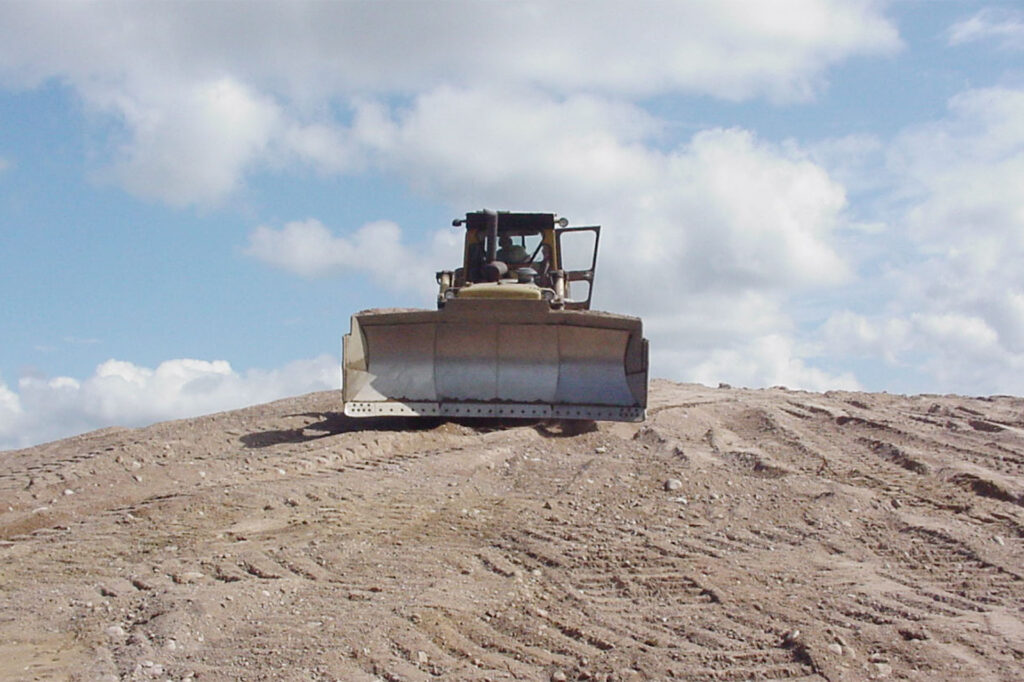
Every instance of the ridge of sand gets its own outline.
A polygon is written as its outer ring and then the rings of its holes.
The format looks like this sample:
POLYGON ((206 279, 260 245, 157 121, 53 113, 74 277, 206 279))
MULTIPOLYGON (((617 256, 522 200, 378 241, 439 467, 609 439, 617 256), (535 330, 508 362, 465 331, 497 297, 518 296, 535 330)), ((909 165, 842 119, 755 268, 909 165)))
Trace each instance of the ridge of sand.
POLYGON ((340 394, 329 392, 139 429, 111 429, 0 455, 0 680, 400 680, 863 679, 1015 680, 1024 674, 1024 399, 722 389, 654 381, 648 422, 569 430, 550 425, 347 419, 339 414, 340 394))

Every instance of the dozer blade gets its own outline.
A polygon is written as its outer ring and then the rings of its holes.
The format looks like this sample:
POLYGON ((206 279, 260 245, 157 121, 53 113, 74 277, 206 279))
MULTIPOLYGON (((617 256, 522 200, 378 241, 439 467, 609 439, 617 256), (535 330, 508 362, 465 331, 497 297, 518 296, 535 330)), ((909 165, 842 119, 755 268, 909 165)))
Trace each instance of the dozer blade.
POLYGON ((371 310, 352 315, 351 332, 343 339, 343 394, 345 414, 352 417, 393 415, 575 419, 643 421, 647 397, 648 350, 639 318, 599 312, 552 310, 543 300, 455 300, 439 310, 371 310))

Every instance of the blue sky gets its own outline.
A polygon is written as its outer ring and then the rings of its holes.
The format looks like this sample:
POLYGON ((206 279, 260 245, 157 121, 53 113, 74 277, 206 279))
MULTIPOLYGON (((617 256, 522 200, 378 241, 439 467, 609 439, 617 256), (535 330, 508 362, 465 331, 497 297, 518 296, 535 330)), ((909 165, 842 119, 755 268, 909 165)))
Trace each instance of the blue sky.
POLYGON ((1 3, 0 17, 0 448, 20 447, 106 425, 133 425, 230 408, 337 386, 340 341, 351 313, 368 307, 433 305, 433 271, 457 262, 459 245, 450 219, 480 207, 554 211, 576 223, 605 225, 594 305, 643 317, 652 346, 652 376, 714 384, 902 392, 1021 393, 1024 382, 1024 9, 1018 2, 733 1, 671 3, 577 2, 1 3))

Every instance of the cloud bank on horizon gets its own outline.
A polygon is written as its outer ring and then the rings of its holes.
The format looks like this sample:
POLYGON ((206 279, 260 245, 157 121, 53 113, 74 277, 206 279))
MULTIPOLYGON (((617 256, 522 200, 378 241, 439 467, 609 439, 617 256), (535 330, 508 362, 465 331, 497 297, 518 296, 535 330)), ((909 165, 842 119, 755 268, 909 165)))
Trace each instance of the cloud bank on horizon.
MULTIPOLYGON (((596 293, 601 308, 643 316, 652 346, 653 375, 712 384, 917 392, 1020 393, 1024 376, 1024 87, 1012 56, 1024 49, 1024 12, 998 3, 945 5, 930 14, 934 31, 917 32, 906 7, 867 0, 788 0, 772 3, 719 2, 599 3, 526 2, 266 3, 251 4, 15 3, 0 5, 0 94, 12 103, 41 100, 78 124, 71 154, 85 197, 101 197, 108 211, 145 209, 192 239, 191 253, 162 233, 139 238, 170 260, 167 268, 269 301, 288 290, 299 335, 323 330, 305 321, 324 314, 321 289, 344 289, 336 315, 391 300, 430 305, 433 273, 458 256, 458 236, 441 222, 425 228, 416 211, 424 205, 451 217, 479 207, 555 210, 576 222, 605 224, 596 293), (232 264, 231 278, 215 267, 216 256, 232 264), (951 63, 948 74, 920 63, 951 63), (349 212, 324 206, 328 194, 349 212), (230 225, 211 228, 210 215, 230 225)), ((49 367, 51 340, 23 338, 0 357, 0 447, 17 447, 108 424, 137 424, 225 409, 336 385, 336 356, 280 357, 276 370, 257 354, 288 334, 286 324, 255 326, 212 297, 192 299, 180 315, 203 320, 161 359, 127 307, 98 330, 66 328, 62 334, 124 339, 93 343, 70 375, 49 367), (211 349, 206 360, 182 359, 198 346, 211 349)), ((18 183, 52 183, 32 149, 14 142, 57 114, 30 111, 0 138, 0 218, 28 233, 0 245, 32 252, 33 206, 17 195, 18 183)), ((157 281, 111 260, 95 267, 125 274, 131 304, 143 307, 171 298, 174 281, 157 281)), ((103 253, 106 213, 74 219, 63 237, 103 253)), ((1 281, 22 297, 60 285, 26 274, 1 281)), ((4 316, 15 340, 20 319, 4 316)), ((324 337, 326 353, 333 353, 339 338, 324 337)))

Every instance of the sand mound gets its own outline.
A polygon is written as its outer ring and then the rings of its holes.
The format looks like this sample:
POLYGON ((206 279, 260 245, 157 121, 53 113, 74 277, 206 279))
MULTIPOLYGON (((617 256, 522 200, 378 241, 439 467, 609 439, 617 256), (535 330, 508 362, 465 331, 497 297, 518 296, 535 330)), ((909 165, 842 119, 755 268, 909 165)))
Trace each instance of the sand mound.
POLYGON ((339 393, 321 393, 227 413, 133 430, 107 430, 0 456, 0 679, 395 680, 865 679, 1014 680, 1024 671, 1024 399, 718 389, 656 381, 647 423, 571 428, 562 425, 348 420, 338 414, 339 393))

